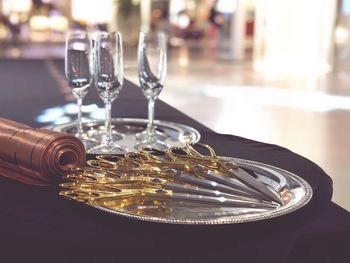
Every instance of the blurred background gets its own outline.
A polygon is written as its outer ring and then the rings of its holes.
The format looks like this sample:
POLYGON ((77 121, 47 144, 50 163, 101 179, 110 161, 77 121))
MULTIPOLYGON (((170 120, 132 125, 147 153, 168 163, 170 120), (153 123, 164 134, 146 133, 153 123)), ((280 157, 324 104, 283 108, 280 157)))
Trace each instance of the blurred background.
MULTIPOLYGON (((226 133, 283 146, 310 159, 322 167, 334 180, 334 201, 350 211, 350 196, 348 189, 350 183, 350 0, 140 0, 0 0, 0 59, 45 59, 49 68, 51 59, 64 58, 65 32, 71 28, 81 28, 93 32, 99 30, 119 31, 123 33, 125 55, 125 77, 138 84, 136 54, 139 31, 163 30, 168 34, 169 69, 165 87, 160 98, 219 133, 226 133)), ((53 76, 58 81, 64 81, 64 77, 53 76)), ((74 101, 73 97, 66 95, 67 101, 74 101)), ((51 69, 53 75, 57 74, 51 69)))

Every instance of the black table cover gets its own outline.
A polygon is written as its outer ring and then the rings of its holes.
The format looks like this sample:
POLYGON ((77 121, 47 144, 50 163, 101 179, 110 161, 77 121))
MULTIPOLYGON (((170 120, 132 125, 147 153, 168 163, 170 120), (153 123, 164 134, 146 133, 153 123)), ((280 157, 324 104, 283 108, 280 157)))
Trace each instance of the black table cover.
MULTIPOLYGON (((37 187, 25 185, 0 176, 0 262, 172 262, 350 262, 349 250, 350 246, 350 213, 331 202, 332 190, 332 182, 322 169, 310 161, 280 146, 258 142, 235 136, 217 134, 163 102, 156 101, 156 118, 189 125, 199 130, 202 136, 201 141, 214 146, 218 154, 259 161, 286 169, 305 179, 313 188, 313 197, 309 204, 297 211, 284 216, 263 221, 239 224, 206 226, 175 225, 137 221, 115 216, 59 197, 57 187, 37 187)), ((34 120, 44 109, 65 104, 63 93, 59 90, 58 78, 47 69, 53 65, 61 72, 63 69, 63 61, 17 60, 1 60, 0 65, 0 116, 34 126, 40 126, 34 120)), ((119 97, 113 105, 113 116, 143 118, 147 115, 146 101, 137 86, 127 81, 119 97)), ((101 103, 95 92, 92 88, 84 103, 101 103)))

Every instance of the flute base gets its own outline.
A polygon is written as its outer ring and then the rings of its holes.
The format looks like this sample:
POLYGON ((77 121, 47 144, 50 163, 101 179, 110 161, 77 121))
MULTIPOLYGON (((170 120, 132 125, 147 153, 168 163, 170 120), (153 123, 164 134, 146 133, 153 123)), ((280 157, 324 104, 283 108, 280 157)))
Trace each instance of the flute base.
POLYGON ((75 133, 75 137, 79 139, 83 144, 86 150, 90 149, 94 147, 98 144, 98 141, 95 139, 89 137, 85 134, 81 134, 77 133, 76 135, 75 133))
POLYGON ((89 153, 94 154, 123 154, 127 153, 127 149, 125 149, 114 143, 110 143, 108 144, 102 144, 93 148, 89 149, 89 153))
POLYGON ((161 141, 156 139, 157 138, 150 138, 136 143, 135 146, 136 149, 147 148, 151 148, 161 150, 163 151, 169 148, 169 145, 161 141))
MULTIPOLYGON (((139 133, 135 134, 136 140, 141 142, 142 141, 147 141, 148 136, 149 138, 149 133, 147 129, 139 133)), ((156 130, 156 127, 154 130, 154 134, 152 136, 156 139, 160 141, 164 141, 167 137, 167 135, 161 132, 156 130)))
MULTIPOLYGON (((106 135, 106 131, 104 130, 98 130, 94 133, 90 132, 90 136, 97 141, 103 141, 103 139, 106 135)), ((120 133, 115 130, 112 130, 112 137, 113 141, 119 141, 124 139, 125 135, 120 133)))
MULTIPOLYGON (((195 129, 189 126, 173 122, 159 120, 155 120, 154 123, 156 132, 164 135, 165 136, 164 140, 160 140, 168 147, 176 146, 181 147, 188 143, 195 143, 199 141, 200 137, 200 133, 195 129)), ((144 132, 148 124, 148 119, 124 118, 112 118, 112 130, 125 136, 122 139, 118 141, 114 137, 112 141, 116 141, 119 146, 129 151, 133 151, 137 150, 138 145, 142 140, 138 140, 135 135, 142 132, 144 132)), ((90 138, 96 139, 95 135, 99 133, 105 132, 104 120, 91 120, 83 122, 84 133, 90 138)), ((46 127, 47 129, 51 129, 57 131, 64 132, 68 134, 74 135, 77 133, 76 122, 69 122, 69 123, 46 127)), ((87 154, 92 153, 90 149, 102 142, 102 137, 100 137, 96 144, 86 149, 87 154)), ((161 147, 164 151, 163 145, 161 147)), ((109 152, 104 154, 110 154, 109 152)))

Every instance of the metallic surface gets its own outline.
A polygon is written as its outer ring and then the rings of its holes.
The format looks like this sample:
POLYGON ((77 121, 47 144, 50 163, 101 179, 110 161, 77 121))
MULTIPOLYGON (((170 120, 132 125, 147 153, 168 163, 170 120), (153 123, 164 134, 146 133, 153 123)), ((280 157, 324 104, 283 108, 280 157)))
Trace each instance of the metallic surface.
MULTIPOLYGON (((167 121, 155 120, 154 123, 158 132, 164 134, 164 141, 169 147, 178 146, 182 146, 188 143, 195 143, 199 141, 200 137, 200 133, 195 129, 191 127, 177 123, 167 121)), ((134 135, 146 129, 148 121, 145 119, 123 118, 112 118, 112 128, 118 132, 125 135, 121 140, 117 141, 119 145, 125 148, 129 152, 135 151, 135 145, 137 141, 134 135)), ((93 120, 84 123, 84 131, 90 136, 94 136, 94 134, 103 130, 104 129, 104 125, 103 121, 97 120, 93 120)), ((46 127, 53 130, 67 133, 73 135, 76 133, 76 122, 71 122, 69 123, 46 127)), ((89 153, 89 148, 86 152, 89 153)))
POLYGON ((202 197, 199 195, 175 193, 168 190, 143 189, 143 194, 136 196, 129 189, 123 189, 123 193, 117 191, 118 198, 112 195, 101 198, 90 198, 87 204, 93 207, 112 214, 138 220, 176 224, 230 224, 263 220, 284 215, 292 212, 304 206, 312 198, 312 189, 304 180, 296 175, 282 169, 258 162, 226 157, 219 157, 225 161, 234 163, 240 167, 243 167, 253 172, 259 182, 263 184, 281 197, 282 204, 273 206, 272 202, 270 207, 262 206, 237 205, 237 202, 242 202, 242 200, 231 200, 221 197, 206 196, 202 197), (225 204, 221 204, 220 200, 226 202, 225 204))
POLYGON ((264 199, 273 201, 281 204, 280 197, 263 184, 250 175, 233 162, 229 162, 222 158, 216 155, 215 150, 208 145, 200 143, 191 145, 187 144, 186 146, 181 148, 177 147, 170 148, 168 151, 168 155, 175 160, 179 159, 184 161, 190 165, 199 172, 202 176, 205 175, 215 179, 219 182, 236 189, 243 191, 246 189, 254 196, 256 192, 264 199), (216 172, 212 172, 213 169, 223 174, 224 175, 217 174, 216 172), (199 149, 204 150, 206 154, 199 152, 199 149))

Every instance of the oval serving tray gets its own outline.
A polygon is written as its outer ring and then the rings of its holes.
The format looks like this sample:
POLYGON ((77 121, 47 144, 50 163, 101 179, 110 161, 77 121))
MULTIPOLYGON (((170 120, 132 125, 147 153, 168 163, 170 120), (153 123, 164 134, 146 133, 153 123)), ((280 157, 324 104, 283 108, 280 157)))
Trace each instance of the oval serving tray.
POLYGON ((137 203, 131 203, 121 208, 118 199, 101 199, 95 202, 91 202, 87 205, 111 214, 137 220, 174 224, 206 225, 221 224, 231 224, 247 222, 258 221, 285 215, 294 211, 302 207, 309 202, 312 196, 312 189, 306 181, 294 174, 280 168, 258 162, 234 158, 222 157, 236 163, 271 189, 279 193, 282 197, 283 205, 271 210, 215 206, 199 203, 193 203, 173 200, 169 199, 165 200, 160 200, 155 205, 153 201, 149 206, 147 202, 137 203))
MULTIPOLYGON (((159 120, 155 120, 154 123, 158 132, 164 135, 164 142, 169 145, 169 147, 177 146, 181 147, 188 143, 195 143, 199 141, 200 137, 200 133, 194 128, 181 124, 173 122, 159 120)), ((128 118, 112 118, 112 129, 120 133, 124 134, 125 137, 117 139, 117 143, 129 151, 135 151, 135 147, 136 140, 135 135, 138 133, 143 131, 147 126, 148 120, 144 119, 128 118)), ((91 120, 83 123, 84 132, 91 136, 104 129, 104 121, 100 120, 91 120)), ((76 122, 71 122, 69 123, 45 127, 57 131, 64 132, 72 135, 76 134, 77 130, 76 128, 77 124, 76 122)), ((87 149, 87 153, 89 153, 89 149, 87 149)))

